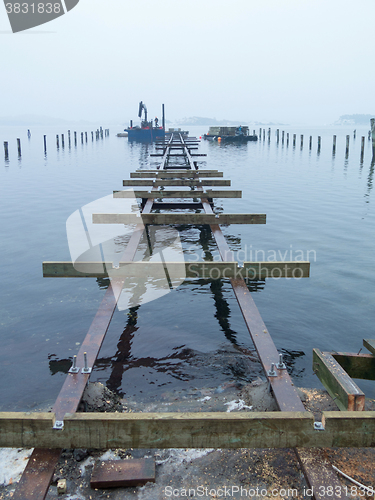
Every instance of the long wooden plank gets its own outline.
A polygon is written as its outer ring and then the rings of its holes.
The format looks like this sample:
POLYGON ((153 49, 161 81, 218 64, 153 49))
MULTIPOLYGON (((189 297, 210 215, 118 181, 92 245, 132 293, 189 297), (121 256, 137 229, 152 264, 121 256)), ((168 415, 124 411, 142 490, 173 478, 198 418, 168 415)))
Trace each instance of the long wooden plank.
POLYGON ((375 380, 375 357, 371 354, 362 353, 358 354, 354 353, 338 352, 330 352, 334 358, 351 378, 360 379, 371 380, 375 380))
POLYGON ((356 411, 363 411, 365 403, 365 396, 364 394, 330 353, 322 352, 318 349, 313 349, 313 368, 319 379, 322 383, 337 405, 341 410, 356 411))
POLYGON ((113 268, 113 262, 83 262, 79 263, 65 262, 47 262, 43 263, 43 278, 85 278, 89 277, 104 278, 109 276, 121 279, 128 277, 144 277, 158 279, 165 276, 165 266, 170 274, 181 279, 188 278, 215 279, 223 278, 227 279, 232 278, 262 279, 271 278, 294 278, 309 277, 310 262, 245 262, 242 267, 238 267, 238 263, 234 261, 223 262, 173 262, 121 261, 118 268, 113 268))
POLYGON ((206 171, 200 169, 198 170, 175 170, 177 171, 170 170, 166 171, 154 170, 150 171, 144 170, 129 173, 131 178, 166 178, 164 179, 173 178, 188 178, 186 179, 195 178, 216 178, 223 177, 223 172, 206 170, 206 171))
POLYGON ((348 447, 375 447, 375 412, 323 412, 322 418, 323 430, 314 430, 314 415, 309 412, 242 412, 238 413, 218 412, 207 412, 185 413, 178 412, 160 413, 77 413, 73 415, 65 415, 63 431, 52 430, 54 415, 50 413, 40 413, 18 412, 0 413, 0 446, 4 447, 75 448, 107 449, 112 448, 281 448, 348 447))
POLYGON ((200 192, 196 190, 166 190, 152 191, 128 190, 123 191, 113 191, 113 198, 141 198, 145 199, 164 198, 235 198, 241 198, 243 193, 239 190, 208 190, 204 192, 200 192))
POLYGON ((193 178, 187 179, 180 178, 182 179, 135 179, 123 180, 123 186, 184 186, 188 187, 197 186, 231 186, 231 181, 222 179, 204 179, 197 177, 193 178))
POLYGON ((161 213, 141 214, 130 213, 128 214, 93 214, 92 221, 95 224, 134 224, 139 223, 141 219, 144 224, 220 224, 266 224, 266 214, 215 214, 193 213, 161 213))

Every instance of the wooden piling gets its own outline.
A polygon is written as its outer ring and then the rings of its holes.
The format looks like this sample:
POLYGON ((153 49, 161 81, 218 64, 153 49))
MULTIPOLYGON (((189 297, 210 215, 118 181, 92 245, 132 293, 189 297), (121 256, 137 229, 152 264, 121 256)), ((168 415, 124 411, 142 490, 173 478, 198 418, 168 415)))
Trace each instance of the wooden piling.
POLYGON ((63 148, 65 147, 64 138, 64 134, 61 134, 62 149, 63 148))
POLYGON ((356 128, 353 132, 353 137, 355 140, 356 136, 356 128))
POLYGON ((9 142, 4 141, 4 148, 5 160, 8 160, 9 158, 8 143, 9 142))
POLYGON ((45 154, 47 151, 46 136, 45 134, 44 136, 44 150, 45 154))
POLYGON ((77 133, 78 132, 74 131, 74 137, 75 147, 77 144, 77 133))
POLYGON ((259 138, 261 141, 262 135, 262 130, 260 127, 259 132, 259 138))
POLYGON ((86 131, 85 133, 85 142, 87 143, 88 142, 87 133, 86 131))
POLYGON ((284 139, 285 133, 286 132, 282 131, 282 144, 284 144, 284 139))
POLYGON ((321 146, 321 136, 318 136, 318 153, 320 152, 321 146))
POLYGON ((311 152, 312 146, 312 136, 310 136, 309 141, 309 149, 311 152))
POLYGON ((287 133, 287 147, 289 144, 289 133, 287 133))
POLYGON ((349 153, 349 144, 350 136, 348 135, 346 135, 346 155, 350 154, 349 153))
POLYGON ((293 134, 293 147, 297 146, 296 145, 296 134, 293 134))
POLYGON ((303 135, 300 136, 301 141, 300 145, 302 150, 303 146, 303 135))
POLYGON ((361 162, 363 162, 364 156, 365 139, 365 136, 362 136, 361 141, 361 162))
POLYGON ((265 141, 265 129, 263 129, 263 141, 265 141))
POLYGON ((95 132, 91 131, 92 141, 94 140, 94 133, 95 132))
POLYGON ((277 143, 279 143, 279 129, 276 130, 277 143))
POLYGON ((56 135, 56 145, 58 149, 59 147, 59 135, 56 135))
POLYGON ((271 132, 271 128, 269 128, 268 131, 268 141, 270 141, 271 132))
POLYGON ((17 138, 17 142, 18 156, 21 156, 21 143, 20 138, 17 138))
POLYGON ((83 142, 83 132, 81 132, 81 142, 83 145, 84 140, 83 142))
POLYGON ((336 152, 336 135, 333 135, 333 154, 337 153, 336 152))
POLYGON ((71 146, 71 141, 70 130, 68 130, 68 137, 69 149, 71 146))
POLYGON ((370 123, 371 121, 371 125, 372 143, 372 158, 375 159, 375 119, 373 118, 371 118, 370 123))
POLYGON ((370 140, 371 136, 371 130, 369 130, 368 133, 368 140, 370 140))

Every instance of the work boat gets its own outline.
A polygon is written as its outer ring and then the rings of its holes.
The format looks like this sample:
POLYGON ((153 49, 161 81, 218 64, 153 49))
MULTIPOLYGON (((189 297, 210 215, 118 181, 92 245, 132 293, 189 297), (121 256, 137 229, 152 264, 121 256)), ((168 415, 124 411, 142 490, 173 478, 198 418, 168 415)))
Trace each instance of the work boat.
POLYGON ((133 120, 130 121, 130 127, 124 131, 128 133, 128 140, 133 141, 148 142, 152 142, 158 139, 165 139, 165 127, 164 104, 162 106, 162 124, 163 125, 159 126, 159 122, 157 118, 154 120, 148 121, 147 108, 145 104, 141 101, 139 104, 139 111, 138 116, 141 120, 141 125, 133 126, 133 120), (144 117, 142 121, 142 114, 144 117))

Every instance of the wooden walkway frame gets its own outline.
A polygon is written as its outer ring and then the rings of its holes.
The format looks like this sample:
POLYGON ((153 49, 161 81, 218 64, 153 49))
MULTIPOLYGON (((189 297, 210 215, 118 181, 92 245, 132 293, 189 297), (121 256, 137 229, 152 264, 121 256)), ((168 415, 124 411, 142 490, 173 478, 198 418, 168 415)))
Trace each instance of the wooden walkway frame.
POLYGON ((365 407, 365 395, 351 378, 375 380, 375 339, 363 339, 363 344, 372 354, 360 354, 337 352, 322 352, 318 349, 313 349, 313 365, 314 371, 324 386, 336 403, 340 410, 357 411, 364 411, 365 407))
MULTIPOLYGON (((230 447, 236 448, 244 446, 259 447, 292 446, 304 447, 319 446, 351 446, 351 436, 361 446, 373 446, 374 415, 352 414, 349 419, 346 414, 335 412, 324 416, 325 431, 317 430, 314 425, 312 415, 305 410, 287 370, 276 368, 276 377, 268 374, 272 364, 279 362, 278 352, 242 277, 235 277, 230 279, 245 322, 266 374, 280 411, 263 414, 215 414, 182 414, 74 414, 90 374, 69 374, 51 414, 0 414, 0 446, 13 446, 21 442, 35 443, 39 445, 34 451, 13 497, 14 500, 44 499, 62 446, 67 447, 78 444, 90 447, 113 447, 120 443, 132 443, 132 447, 230 447), (63 419, 60 430, 52 429, 58 419, 63 419), (47 447, 56 446, 54 450, 47 449, 44 455, 41 446, 47 447), (37 465, 45 465, 45 470, 38 472, 37 465)), ((122 279, 115 278, 111 283, 85 340, 77 356, 78 364, 82 366, 83 352, 90 344, 94 331, 103 339, 116 305, 116 291, 121 287, 122 279)), ((317 493, 319 486, 341 486, 330 465, 322 464, 317 475, 316 454, 308 447, 301 453, 297 447, 296 452, 302 465, 308 483, 317 493)), ((210 225, 224 263, 236 263, 217 222, 210 225)), ((144 224, 138 224, 121 260, 128 262, 132 261, 144 229, 144 224)), ((145 177, 192 178, 191 172, 175 172, 135 172, 141 178, 145 177)), ((151 193, 147 191, 142 213, 150 213, 159 191, 154 187, 151 193)), ((202 206, 206 214, 213 214, 208 192, 198 187, 202 206)), ((93 365, 100 348, 100 342, 97 342, 90 356, 89 366, 93 365)), ((315 496, 316 500, 331 500, 330 494, 315 496)), ((219 173, 199 173, 203 175, 219 177, 219 173)))
POLYGON ((252 280, 256 279, 305 278, 309 277, 310 263, 301 261, 293 262, 244 262, 240 268, 237 262, 171 262, 121 261, 118 268, 114 268, 112 262, 79 262, 73 263, 68 261, 64 262, 52 262, 44 261, 43 266, 43 277, 50 278, 105 278, 109 276, 123 279, 127 277, 148 277, 157 279, 165 276, 165 268, 177 278, 183 279, 187 278, 220 279, 240 278, 252 280))
POLYGON ((207 225, 212 224, 266 224, 266 214, 213 214, 191 213, 161 213, 141 214, 130 213, 128 214, 93 214, 92 219, 93 223, 100 224, 136 224, 140 222, 141 217, 143 224, 198 224, 203 224, 207 225))
POLYGON ((200 192, 197 190, 159 190, 153 191, 125 190, 113 191, 114 198, 140 198, 144 199, 157 198, 241 198, 242 192, 239 190, 223 191, 225 190, 208 190, 205 192, 200 192))

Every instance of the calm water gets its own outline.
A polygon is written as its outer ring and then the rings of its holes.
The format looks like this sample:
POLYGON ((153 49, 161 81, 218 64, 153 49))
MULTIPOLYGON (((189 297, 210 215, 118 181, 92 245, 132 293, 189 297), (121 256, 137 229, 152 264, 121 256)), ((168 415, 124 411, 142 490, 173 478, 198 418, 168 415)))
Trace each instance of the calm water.
MULTIPOLYGON (((352 128, 312 128, 284 127, 285 131, 297 134, 297 146, 277 144, 273 128, 270 143, 261 141, 239 146, 202 142, 199 151, 208 153, 206 168, 223 170, 225 178, 232 179, 232 187, 243 191, 243 199, 217 200, 217 206, 228 212, 267 213, 267 225, 241 225, 222 228, 230 245, 241 260, 272 258, 311 258, 311 278, 302 280, 268 280, 255 287, 254 298, 278 349, 284 352, 297 386, 321 386, 312 372, 312 349, 358 352, 364 338, 373 338, 375 318, 374 216, 373 171, 370 143, 367 139, 367 129, 357 129, 357 139, 353 141, 352 128), (366 136, 364 162, 360 163, 360 138, 366 136), (351 133, 349 157, 345 158, 345 136, 351 133), (332 134, 337 134, 337 153, 332 157, 332 134), (317 135, 322 135, 321 152, 317 152, 317 135), (304 134, 304 149, 300 149, 299 134, 304 134), (308 146, 308 135, 313 135, 312 151, 308 146)), ((71 359, 84 338, 105 292, 105 282, 94 279, 42 279, 42 260, 70 260, 65 224, 69 215, 82 206, 121 187, 130 172, 138 168, 150 168, 150 157, 153 147, 128 143, 127 139, 114 136, 120 126, 102 140, 81 144, 79 133, 77 146, 68 146, 67 131, 62 128, 33 129, 31 139, 27 140, 26 129, 0 129, 1 149, 5 139, 9 141, 9 161, 5 162, 2 148, 0 165, 1 275, 0 328, 1 410, 22 410, 51 404, 57 396, 71 359), (65 148, 56 149, 55 134, 65 133, 65 148), (22 138, 22 159, 17 158, 16 137, 22 138), (48 135, 47 156, 43 150, 43 133, 48 135)), ((229 283, 189 281, 170 293, 133 311, 116 311, 92 377, 129 396, 147 397, 176 389, 200 386, 214 387, 228 380, 247 381, 253 376, 241 363, 236 363, 234 353, 252 353, 253 347, 229 283)), ((184 248, 215 253, 215 246, 209 232, 193 227, 180 234, 184 248)), ((367 395, 374 397, 372 382, 358 382, 367 395)), ((207 129, 191 127, 190 134, 200 136, 207 129)))

